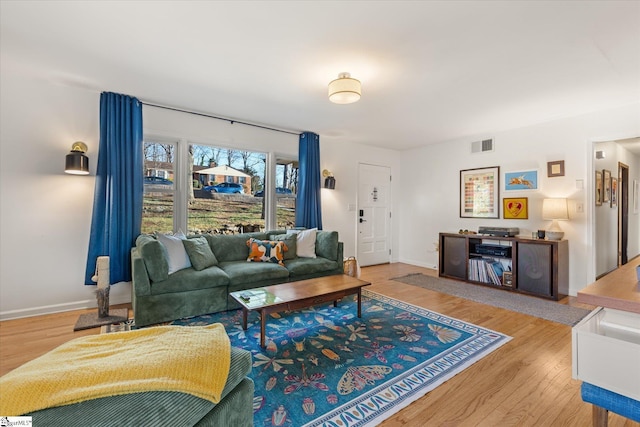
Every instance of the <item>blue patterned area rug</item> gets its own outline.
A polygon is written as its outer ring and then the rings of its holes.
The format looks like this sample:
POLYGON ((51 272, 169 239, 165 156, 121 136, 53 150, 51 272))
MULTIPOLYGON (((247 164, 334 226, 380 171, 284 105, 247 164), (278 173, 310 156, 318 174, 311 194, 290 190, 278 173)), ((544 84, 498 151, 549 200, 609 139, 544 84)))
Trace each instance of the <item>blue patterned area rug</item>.
POLYGON ((331 305, 272 315, 267 320, 267 347, 263 349, 259 347, 260 323, 258 313, 250 312, 248 331, 242 331, 242 310, 195 317, 172 322, 178 325, 201 325, 219 322, 224 324, 232 345, 250 350, 253 356, 252 378, 255 383, 254 426, 319 426, 344 427, 376 425, 510 340, 508 336, 365 290, 363 290, 362 318, 357 317, 355 300, 351 297, 343 299, 336 308, 331 305))

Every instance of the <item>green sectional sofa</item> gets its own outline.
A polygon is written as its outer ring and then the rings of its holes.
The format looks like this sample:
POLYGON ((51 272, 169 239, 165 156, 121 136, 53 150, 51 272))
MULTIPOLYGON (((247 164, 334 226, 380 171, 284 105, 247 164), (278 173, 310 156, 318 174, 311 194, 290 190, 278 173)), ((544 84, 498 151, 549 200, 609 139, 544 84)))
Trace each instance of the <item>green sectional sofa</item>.
POLYGON ((161 241, 164 236, 141 235, 137 238, 136 245, 131 252, 133 282, 132 291, 132 302, 136 326, 143 326, 175 320, 181 318, 229 310, 240 306, 229 296, 230 292, 275 284, 343 273, 343 243, 338 241, 338 233, 334 231, 317 231, 315 241, 315 257, 297 256, 296 234, 287 234, 286 230, 270 231, 230 235, 208 234, 187 237, 184 245, 191 260, 191 266, 171 273, 171 252, 161 241), (251 238, 267 241, 284 241, 289 250, 285 252, 282 264, 274 262, 247 262, 250 251, 247 241, 251 238))

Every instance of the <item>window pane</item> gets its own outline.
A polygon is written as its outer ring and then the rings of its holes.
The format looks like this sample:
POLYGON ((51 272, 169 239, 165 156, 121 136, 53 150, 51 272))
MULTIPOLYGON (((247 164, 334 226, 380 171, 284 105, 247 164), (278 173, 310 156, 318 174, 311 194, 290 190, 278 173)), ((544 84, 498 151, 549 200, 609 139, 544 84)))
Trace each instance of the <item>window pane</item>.
POLYGON ((193 196, 190 200, 188 209, 187 226, 189 233, 231 233, 264 229, 265 225, 263 203, 263 198, 253 196, 255 189, 264 182, 266 156, 262 153, 233 150, 210 146, 192 144, 189 149, 194 161, 190 163, 193 186, 193 196))
POLYGON ((174 171, 176 147, 176 143, 144 142, 144 183, 143 212, 141 229, 142 233, 152 233, 156 232, 169 233, 173 231, 174 196, 175 192, 174 179, 174 171))
POLYGON ((277 201, 276 206, 277 224, 277 228, 291 228, 295 226, 295 217, 296 199, 298 179, 298 161, 278 159, 276 167, 276 195, 277 201))

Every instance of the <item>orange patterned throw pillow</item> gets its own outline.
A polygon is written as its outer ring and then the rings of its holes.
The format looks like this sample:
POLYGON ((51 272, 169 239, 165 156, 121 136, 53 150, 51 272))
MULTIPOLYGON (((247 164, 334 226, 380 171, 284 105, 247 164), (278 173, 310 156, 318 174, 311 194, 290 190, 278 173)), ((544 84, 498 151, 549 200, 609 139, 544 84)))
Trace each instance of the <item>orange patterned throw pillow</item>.
POLYGON ((249 255, 247 259, 248 262, 268 262, 277 263, 284 266, 283 260, 285 251, 289 249, 283 241, 266 241, 250 238, 247 242, 249 249, 249 255))

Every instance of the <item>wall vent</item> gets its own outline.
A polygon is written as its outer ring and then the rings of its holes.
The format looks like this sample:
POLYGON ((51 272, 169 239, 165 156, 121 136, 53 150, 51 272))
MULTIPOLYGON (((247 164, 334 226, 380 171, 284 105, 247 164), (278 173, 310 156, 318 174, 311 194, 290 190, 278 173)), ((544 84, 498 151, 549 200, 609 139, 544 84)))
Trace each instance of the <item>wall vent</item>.
POLYGON ((471 143, 471 153, 476 153, 493 152, 494 150, 494 146, 493 139, 488 139, 480 141, 475 141, 471 143))

